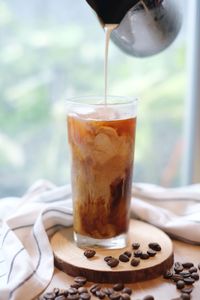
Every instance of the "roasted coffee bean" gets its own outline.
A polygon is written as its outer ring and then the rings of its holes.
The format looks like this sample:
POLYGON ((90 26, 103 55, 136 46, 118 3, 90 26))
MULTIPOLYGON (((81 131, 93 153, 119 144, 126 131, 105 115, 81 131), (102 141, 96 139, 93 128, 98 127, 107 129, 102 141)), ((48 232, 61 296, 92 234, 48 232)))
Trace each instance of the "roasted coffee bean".
POLYGON ((191 275, 191 279, 192 277, 195 281, 199 280, 199 274, 197 273, 192 273, 191 275))
POLYGON ((190 300, 190 295, 186 293, 182 293, 180 299, 183 300, 190 300))
POLYGON ((104 261, 106 261, 106 262, 112 258, 114 257, 111 256, 106 256, 105 258, 104 256, 104 261))
POLYGON ((107 265, 111 267, 112 268, 118 266, 119 262, 119 260, 115 258, 111 258, 107 263, 107 265))
POLYGON ((172 278, 173 274, 170 270, 168 270, 164 273, 163 277, 166 279, 168 279, 172 278))
POLYGON ((79 300, 79 294, 78 293, 76 294, 69 294, 67 297, 68 300, 79 300))
POLYGON ((84 293, 88 293, 88 291, 86 287, 80 287, 79 286, 78 291, 79 294, 84 293))
POLYGON ((150 295, 148 295, 144 297, 143 300, 154 300, 154 297, 150 295))
POLYGON ((119 260, 122 262, 128 262, 129 261, 129 257, 123 253, 123 255, 122 253, 119 257, 119 260))
POLYGON ((193 278, 189 277, 187 278, 185 278, 183 279, 186 285, 192 285, 195 281, 193 278))
POLYGON ((65 289, 61 289, 59 293, 59 295, 64 295, 66 298, 68 295, 68 290, 67 289, 63 290, 65 289))
POLYGON ((121 300, 130 300, 131 299, 130 295, 126 293, 122 293, 120 299, 121 300))
POLYGON ((140 257, 142 255, 142 251, 141 250, 138 250, 134 251, 134 256, 136 257, 140 257))
POLYGON ((91 295, 88 293, 82 293, 79 295, 79 299, 86 300, 90 300, 91 299, 91 295))
POLYGON ((66 300, 66 297, 63 295, 58 295, 53 299, 58 300, 66 300))
POLYGON ((54 292, 48 292, 44 294, 43 297, 44 299, 49 300, 53 300, 55 297, 56 296, 54 292))
POLYGON ((157 252, 155 250, 149 249, 148 248, 147 252, 150 257, 154 257, 155 256, 157 252))
POLYGON ((133 254, 129 251, 125 251, 124 254, 130 258, 132 255, 133 254))
POLYGON ((106 296, 106 294, 100 290, 95 292, 97 293, 95 294, 97 298, 98 297, 100 299, 104 299, 106 296))
POLYGON ((142 253, 140 257, 141 259, 145 260, 149 258, 149 254, 147 253, 142 253))
POLYGON ((174 270, 177 274, 178 273, 182 272, 184 268, 183 267, 181 263, 179 262, 175 262, 174 266, 174 270))
POLYGON ((150 249, 154 250, 155 251, 161 251, 161 247, 158 243, 154 242, 153 243, 149 243, 149 245, 148 245, 150 249))
POLYGON ((87 249, 84 251, 84 255, 88 258, 92 258, 96 253, 96 251, 91 249, 87 249))
POLYGON ((181 292, 183 293, 187 293, 188 294, 192 293, 193 289, 192 287, 186 287, 182 289, 181 292))
POLYGON ((191 262, 184 262, 186 263, 182 263, 183 267, 186 269, 188 269, 194 266, 195 265, 191 262))
POLYGON ((140 259, 138 258, 133 258, 131 261, 131 265, 134 266, 138 266, 140 263, 140 259))
POLYGON ((113 288, 114 291, 119 291, 123 290, 124 286, 124 284, 122 283, 118 283, 114 285, 113 288))
POLYGON ((78 288, 82 287, 82 284, 74 283, 70 285, 70 287, 78 289, 78 288))
POLYGON ((78 276, 74 278, 75 283, 83 285, 87 282, 87 279, 85 277, 81 276, 78 276))
POLYGON ((196 273, 198 271, 196 267, 195 268, 194 266, 190 268, 189 271, 191 273, 196 273))
POLYGON ((180 280, 181 280, 185 279, 179 274, 173 274, 172 278, 174 282, 176 282, 180 280))
POLYGON ((179 273, 179 275, 183 276, 185 278, 192 276, 191 275, 191 273, 187 272, 183 272, 185 271, 179 273))
POLYGON ((70 295, 77 294, 78 293, 78 289, 70 287, 68 290, 68 292, 70 295))
POLYGON ((132 293, 132 289, 128 287, 124 287, 124 290, 123 288, 122 293, 131 295, 132 293))
POLYGON ((95 292, 101 289, 101 286, 99 284, 95 284, 91 286, 90 291, 92 294, 93 294, 97 293, 95 292))
POLYGON ((122 295, 118 292, 115 292, 113 293, 108 297, 112 300, 119 300, 121 296, 122 295))
POLYGON ((182 280, 178 280, 176 283, 177 290, 178 289, 183 289, 185 285, 185 282, 182 280))
POLYGON ((132 248, 135 250, 139 249, 140 245, 138 242, 134 242, 133 244, 132 242, 132 248))
POLYGON ((109 296, 110 295, 114 292, 113 288, 102 288, 102 292, 103 292, 107 295, 109 296))

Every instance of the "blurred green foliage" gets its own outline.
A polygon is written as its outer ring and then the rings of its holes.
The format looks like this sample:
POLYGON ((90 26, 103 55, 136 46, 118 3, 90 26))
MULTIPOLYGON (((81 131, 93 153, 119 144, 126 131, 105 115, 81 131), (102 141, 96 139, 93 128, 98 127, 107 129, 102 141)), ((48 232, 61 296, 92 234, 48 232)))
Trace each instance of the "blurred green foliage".
MULTIPOLYGON (((1 1, 0 6, 0 132, 0 196, 19 195, 23 194, 31 183, 40 178, 46 178, 58 184, 63 184, 69 180, 69 156, 67 148, 67 143, 64 100, 69 97, 81 95, 101 95, 103 91, 103 66, 104 34, 88 7, 84 7, 85 20, 77 18, 69 22, 52 21, 49 16, 43 17, 41 11, 34 24, 23 19, 12 8, 11 2, 1 1)), ((185 79, 185 52, 184 34, 170 49, 154 57, 143 59, 128 57, 112 44, 110 48, 110 60, 109 85, 110 95, 138 96, 140 100, 138 120, 135 161, 135 181, 146 181, 159 184, 165 184, 163 177, 177 143, 181 139, 184 115, 185 79)), ((180 179, 181 152, 180 158, 175 167, 175 172, 166 184, 171 185, 179 185, 180 179)))

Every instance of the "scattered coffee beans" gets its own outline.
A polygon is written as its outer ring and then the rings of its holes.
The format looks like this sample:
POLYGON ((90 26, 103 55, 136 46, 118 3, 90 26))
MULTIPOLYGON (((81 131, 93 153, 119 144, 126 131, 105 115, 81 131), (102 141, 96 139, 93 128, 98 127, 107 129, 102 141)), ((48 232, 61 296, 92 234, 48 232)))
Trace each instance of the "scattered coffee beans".
POLYGON ((189 273, 196 273, 198 271, 196 267, 192 266, 194 267, 192 267, 189 269, 189 273))
POLYGON ((84 293, 88 293, 88 292, 87 288, 83 287, 79 287, 78 290, 79 295, 80 294, 84 293))
POLYGON ((133 258, 131 261, 131 265, 134 266, 138 266, 140 263, 140 259, 138 258, 133 258))
POLYGON ((119 260, 122 262, 128 262, 129 261, 129 257, 127 255, 123 253, 123 255, 122 253, 119 257, 119 260))
POLYGON ((138 242, 134 242, 133 244, 132 242, 132 248, 135 250, 139 249, 140 245, 138 242))
POLYGON ((186 287, 182 289, 181 292, 184 293, 188 294, 192 293, 193 289, 192 287, 188 288, 190 287, 186 287))
POLYGON ((97 298, 98 297, 100 299, 104 299, 106 296, 106 294, 100 290, 95 292, 97 293, 95 294, 97 298))
POLYGON ((142 299, 144 300, 154 300, 154 297, 150 295, 147 295, 147 296, 142 299))
POLYGON ((120 299, 121 300, 130 300, 131 298, 129 294, 123 293, 122 292, 120 299))
POLYGON ((183 277, 179 274, 173 274, 172 278, 174 282, 178 282, 178 281, 183 279, 183 277))
POLYGON ((178 289, 183 289, 185 285, 185 282, 182 280, 178 280, 176 283, 177 290, 178 289))
POLYGON ((76 294, 69 294, 67 297, 68 300, 79 300, 79 294, 78 293, 76 294))
POLYGON ((75 283, 83 285, 86 284, 87 280, 85 277, 81 276, 78 276, 74 278, 75 283))
POLYGON ((167 272, 166 270, 163 276, 165 279, 169 279, 173 277, 173 273, 171 271, 167 270, 167 272))
POLYGON ((166 279, 172 279, 176 284, 177 289, 181 290, 181 294, 179 298, 176 298, 176 300, 186 300, 190 299, 190 294, 192 293, 193 289, 193 285, 195 281, 200 279, 199 278, 198 269, 196 268, 192 262, 184 262, 186 263, 175 262, 174 265, 173 269, 175 273, 172 271, 167 270, 164 274, 163 277, 166 279), (188 288, 187 284, 188 285, 190 286, 188 288))
POLYGON ((134 251, 134 256, 137 257, 141 257, 142 253, 142 251, 141 250, 138 250, 134 251))
POLYGON ((161 251, 161 247, 158 243, 154 242, 150 243, 148 244, 150 245, 148 245, 150 249, 154 250, 155 251, 161 251))
POLYGON ((112 256, 106 256, 105 258, 104 256, 104 261, 106 261, 106 262, 112 258, 112 256))
POLYGON ((119 260, 113 257, 107 261, 107 265, 111 267, 112 268, 118 266, 119 262, 119 260))
POLYGON ((74 283, 73 284, 72 283, 70 287, 78 289, 78 288, 82 286, 82 284, 74 283))
POLYGON ((142 253, 140 257, 141 259, 145 260, 149 258, 149 254, 147 253, 142 253))
POLYGON ((185 293, 181 293, 181 295, 180 299, 183 300, 190 300, 190 295, 185 293))
POLYGON ((82 293, 79 295, 81 300, 90 300, 91 299, 91 295, 88 293, 82 293))
POLYGON ((43 299, 50 300, 51 300, 55 298, 56 296, 54 292, 49 292, 45 293, 43 297, 45 298, 43 299))
POLYGON ((123 290, 124 286, 124 284, 122 283, 118 283, 113 286, 114 291, 119 291, 123 290))
POLYGON ((189 277, 187 278, 185 278, 183 279, 186 285, 192 285, 195 281, 193 278, 189 277))
POLYGON ((184 276, 182 277, 186 278, 191 276, 191 273, 183 271, 184 272, 180 272, 179 275, 184 276))
POLYGON ((102 290, 107 296, 111 295, 114 291, 112 288, 108 288, 104 287, 106 288, 102 288, 102 290))
POLYGON ((186 269, 188 269, 194 266, 195 265, 191 262, 184 262, 186 263, 182 263, 182 266, 186 269))
POLYGON ((191 279, 192 277, 195 281, 199 280, 199 274, 197 273, 192 273, 191 275, 191 279))
POLYGON ((125 251, 124 254, 130 258, 132 255, 133 254, 129 251, 125 251))
POLYGON ((101 286, 99 284, 95 284, 91 286, 90 291, 92 294, 93 294, 97 293, 95 292, 101 289, 101 286))
POLYGON ((94 257, 94 256, 96 253, 96 251, 91 249, 87 249, 84 251, 84 255, 88 258, 90 258, 94 257))
POLYGON ((71 288, 71 287, 68 289, 68 293, 71 295, 77 294, 78 292, 79 291, 75 288, 71 288))
POLYGON ((174 266, 174 270, 177 274, 178 273, 182 272, 184 268, 182 264, 179 262, 175 262, 174 266))
POLYGON ((128 287, 124 287, 124 290, 123 288, 122 293, 131 295, 132 293, 132 289, 128 287))
POLYGON ((150 257, 154 257, 155 256, 157 252, 155 250, 149 249, 148 248, 147 252, 150 257))

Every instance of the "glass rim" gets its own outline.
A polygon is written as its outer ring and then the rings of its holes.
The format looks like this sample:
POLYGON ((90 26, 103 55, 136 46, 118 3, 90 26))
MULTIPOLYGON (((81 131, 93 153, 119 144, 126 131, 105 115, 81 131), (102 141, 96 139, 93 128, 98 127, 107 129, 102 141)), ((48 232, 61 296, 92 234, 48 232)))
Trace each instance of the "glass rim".
POLYGON ((105 96, 89 95, 87 96, 77 96, 65 99, 65 103, 69 105, 70 104, 76 105, 91 106, 100 106, 104 105, 109 106, 118 106, 133 105, 137 105, 138 101, 139 101, 138 97, 134 96, 133 97, 131 96, 107 95, 107 99, 108 101, 105 105, 105 96), (109 99, 118 100, 115 102, 109 103, 109 99), (95 99, 93 100, 96 101, 101 100, 101 102, 89 102, 91 99, 95 99), (82 100, 88 100, 88 102, 85 102, 82 100))

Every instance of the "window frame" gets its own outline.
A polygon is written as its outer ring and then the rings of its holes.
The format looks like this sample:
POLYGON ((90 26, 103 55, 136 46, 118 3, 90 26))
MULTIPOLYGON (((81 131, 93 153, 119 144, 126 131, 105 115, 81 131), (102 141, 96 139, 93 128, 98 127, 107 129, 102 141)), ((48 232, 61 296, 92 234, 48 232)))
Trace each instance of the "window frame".
POLYGON ((188 25, 188 32, 187 55, 187 82, 186 101, 185 124, 185 137, 183 169, 183 184, 194 184, 200 182, 200 55, 199 57, 200 51, 200 0, 192 0, 189 2, 188 25))

